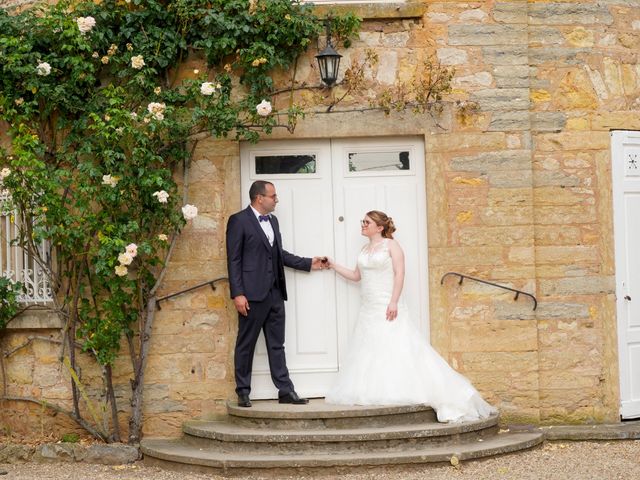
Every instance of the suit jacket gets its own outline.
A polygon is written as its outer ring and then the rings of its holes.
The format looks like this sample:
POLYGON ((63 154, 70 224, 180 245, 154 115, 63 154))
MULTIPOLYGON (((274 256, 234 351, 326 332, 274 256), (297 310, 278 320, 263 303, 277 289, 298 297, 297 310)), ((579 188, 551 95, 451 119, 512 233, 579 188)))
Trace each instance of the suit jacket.
POLYGON ((273 250, 253 211, 250 206, 243 210, 233 215, 228 219, 226 235, 228 272, 231 298, 241 295, 246 296, 249 301, 261 301, 265 299, 274 283, 274 275, 277 275, 283 298, 287 299, 286 285, 284 266, 306 271, 310 271, 312 259, 293 255, 282 248, 282 241, 277 218, 271 214, 271 222, 275 235, 274 246, 279 250, 277 271, 273 273, 273 250))

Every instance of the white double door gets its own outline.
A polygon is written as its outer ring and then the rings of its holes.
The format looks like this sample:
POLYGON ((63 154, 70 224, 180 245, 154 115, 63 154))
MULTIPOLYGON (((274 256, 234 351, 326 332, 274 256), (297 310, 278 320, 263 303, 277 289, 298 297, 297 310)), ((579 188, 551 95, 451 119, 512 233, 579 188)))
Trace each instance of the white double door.
POLYGON ((616 271, 616 294, 621 404, 620 412, 623 419, 640 418, 640 132, 628 131, 616 131, 611 133, 612 141, 612 167, 616 271))
MULTIPOLYGON (((357 255, 367 240, 360 233, 360 221, 368 210, 382 210, 392 217, 398 229, 395 236, 403 247, 406 257, 406 275, 403 296, 416 322, 426 338, 428 334, 427 224, 423 141, 413 137, 388 139, 380 138, 341 140, 271 141, 241 145, 242 204, 247 204, 249 187, 256 179, 274 182, 279 200, 275 213, 279 220, 285 250, 300 256, 330 256, 340 264, 355 267, 357 255)), ((311 397, 322 397, 331 385, 345 356, 359 307, 359 285, 347 282, 330 270, 303 272, 286 269, 288 300, 286 304, 286 334, 285 349, 290 373, 298 394, 311 397)), ((271 381, 264 340, 261 334, 254 359, 251 398, 277 398, 277 392, 271 381)))

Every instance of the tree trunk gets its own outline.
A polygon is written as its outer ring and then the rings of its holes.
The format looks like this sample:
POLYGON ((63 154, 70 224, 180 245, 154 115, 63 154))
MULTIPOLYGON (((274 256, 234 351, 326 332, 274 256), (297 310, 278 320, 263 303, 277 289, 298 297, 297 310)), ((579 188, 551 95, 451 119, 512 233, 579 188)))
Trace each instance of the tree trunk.
POLYGON ((156 295, 151 295, 148 301, 145 318, 143 324, 140 334, 140 348, 138 357, 134 364, 138 366, 134 373, 134 378, 131 383, 132 389, 132 395, 131 402, 132 410, 129 422, 129 436, 128 440, 129 444, 138 444, 141 438, 142 424, 143 393, 144 387, 144 375, 151 333, 156 307, 156 295))

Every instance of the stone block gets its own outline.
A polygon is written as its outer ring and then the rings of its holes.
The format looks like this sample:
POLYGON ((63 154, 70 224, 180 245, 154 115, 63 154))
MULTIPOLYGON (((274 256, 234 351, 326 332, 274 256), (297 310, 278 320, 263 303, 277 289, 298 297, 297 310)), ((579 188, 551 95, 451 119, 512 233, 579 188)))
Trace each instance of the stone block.
POLYGON ((507 151, 498 151, 481 153, 473 156, 453 157, 450 162, 449 167, 451 171, 469 171, 478 172, 501 171, 510 171, 526 169, 530 167, 531 161, 531 153, 527 150, 509 150, 507 151))
POLYGON ((457 234, 460 244, 464 246, 494 246, 499 238, 499 245, 517 245, 530 244, 533 240, 533 229, 528 226, 500 226, 496 227, 476 226, 466 226, 459 229, 457 234))
POLYGON ((484 208, 480 210, 480 218, 485 225, 530 225, 533 221, 533 208, 529 205, 518 205, 514 206, 492 206, 484 208))
POLYGON ((157 382, 166 383, 174 381, 180 382, 193 381, 203 381, 206 367, 212 356, 207 354, 167 354, 159 355, 149 354, 146 372, 146 380, 150 383, 155 383, 157 382))
MULTIPOLYGON (((500 320, 522 321, 523 320, 534 320, 536 317, 536 311, 533 310, 534 303, 532 299, 524 295, 519 295, 517 301, 511 301, 505 302, 503 301, 495 303, 495 319, 500 320)), ((515 294, 510 294, 514 297, 515 297, 515 294)))
POLYGON ((482 323, 451 323, 451 352, 516 352, 537 350, 537 329, 534 320, 525 320, 516 322, 496 320, 482 323))
POLYGON ((68 443, 60 443, 58 444, 42 444, 37 446, 33 457, 33 460, 37 462, 72 462, 81 461, 85 458, 86 451, 84 447, 78 444, 68 443))
POLYGON ((530 25, 528 30, 529 32, 529 45, 533 48, 543 46, 549 47, 553 46, 554 48, 565 43, 565 38, 559 29, 546 26, 532 26, 530 25))
POLYGON ((487 87, 491 85, 493 80, 493 76, 489 72, 483 71, 472 74, 463 76, 455 76, 453 79, 452 84, 454 88, 467 87, 487 87))
POLYGON ((536 312, 536 317, 539 319, 579 319, 590 318, 590 311, 588 305, 579 303, 547 302, 540 303, 536 312))
POLYGON ((523 6, 522 2, 496 2, 494 5, 492 15, 495 21, 500 23, 515 24, 522 24, 527 23, 527 9, 523 6))
POLYGON ((491 247, 433 247, 429 249, 429 262, 431 266, 445 265, 448 266, 475 266, 484 264, 497 265, 502 263, 502 247, 493 246, 491 247))
POLYGON ((577 47, 593 47, 595 43, 595 35, 593 30, 588 30, 581 26, 579 26, 574 29, 566 34, 565 37, 570 45, 577 47))
POLYGON ((408 31, 400 31, 402 32, 387 33, 382 36, 381 41, 382 46, 389 48, 397 48, 406 47, 407 43, 409 39, 410 35, 408 31))
POLYGON ((608 132, 592 132, 570 131, 566 131, 561 133, 544 133, 536 136, 535 141, 537 150, 542 151, 567 151, 576 150, 580 151, 593 150, 608 150, 610 147, 610 137, 608 132))
POLYGON ((536 245, 575 245, 581 242, 582 238, 582 232, 579 226, 563 225, 561 229, 555 225, 551 226, 541 225, 536 225, 535 230, 535 241, 536 245))
POLYGON ((510 352, 463 352, 461 356, 467 372, 486 372, 493 373, 504 372, 506 373, 515 371, 524 372, 537 372, 538 368, 538 353, 534 351, 519 351, 510 352))
POLYGON ((597 95, 600 100, 605 100, 609 98, 609 94, 606 87, 600 71, 592 69, 589 65, 584 65, 584 69, 588 75, 591 82, 593 88, 597 95))
POLYGON ((617 111, 613 112, 606 112, 594 114, 590 118, 592 130, 605 131, 609 131, 615 129, 619 129, 640 130, 640 116, 634 111, 617 111))
POLYGON ((562 112, 531 112, 530 121, 531 130, 535 132, 560 132, 565 128, 567 119, 566 113, 562 112))
POLYGON ((595 205, 594 191, 589 189, 579 188, 564 188, 561 186, 554 186, 550 187, 540 187, 534 189, 534 201, 536 205, 595 205))
POLYGON ((394 83, 397 75, 398 61, 398 53, 393 50, 384 50, 379 55, 380 59, 376 76, 376 80, 383 85, 389 85, 394 83))
POLYGON ((493 188, 488 191, 487 204, 491 206, 526 205, 532 205, 532 200, 531 189, 527 187, 522 188, 493 188))
POLYGON ((599 249, 595 246, 540 246, 536 247, 536 264, 550 263, 554 264, 573 263, 590 263, 599 262, 599 249))
POLYGON ((486 12, 479 8, 475 8, 463 11, 459 15, 459 19, 463 22, 481 22, 489 18, 486 12))
POLYGON ((184 332, 178 335, 172 334, 164 334, 156 333, 151 337, 150 346, 150 351, 154 354, 193 353, 213 353, 215 350, 215 345, 213 341, 213 335, 210 333, 184 332))
POLYGON ((590 54, 590 49, 586 48, 564 47, 558 47, 550 48, 546 46, 543 46, 538 48, 530 48, 528 57, 530 65, 537 66, 548 63, 567 65, 581 65, 584 61, 584 55, 590 54))
POLYGON ((35 447, 27 445, 20 444, 4 443, 0 443, 0 464, 9 464, 20 463, 30 461, 35 451, 35 447))
POLYGON ((599 104, 598 98, 586 73, 581 70, 571 70, 564 75, 554 95, 553 102, 554 107, 559 110, 594 110, 598 108, 599 104))
POLYGON ((535 263, 534 248, 530 246, 514 246, 509 248, 507 257, 509 262, 529 265, 533 265, 535 263))
POLYGON ((449 45, 480 46, 511 45, 527 44, 527 33, 525 29, 508 25, 490 24, 492 25, 450 25, 448 31, 449 45))
POLYGON ((506 190, 512 190, 514 194, 516 189, 520 190, 515 198, 513 203, 523 203, 531 204, 531 193, 529 189, 532 184, 532 172, 529 168, 525 170, 501 171, 492 171, 487 173, 489 186, 497 188, 489 190, 489 204, 495 204, 502 203, 505 194, 510 195, 506 190), (492 201, 499 203, 492 203, 492 201))
POLYGON ((531 128, 530 117, 530 113, 527 111, 506 111, 504 112, 493 112, 491 116, 491 121, 487 131, 517 131, 528 130, 531 128))
POLYGON ((119 444, 112 444, 104 445, 96 444, 88 447, 84 461, 90 463, 109 465, 119 465, 132 463, 138 460, 140 456, 139 449, 131 445, 119 444))
POLYGON ((534 3, 528 4, 528 10, 529 24, 535 25, 611 25, 614 20, 607 6, 601 4, 579 2, 577 3, 546 3, 534 3))
POLYGON ((482 47, 482 55, 485 63, 492 65, 505 65, 509 66, 524 65, 528 66, 528 50, 526 46, 502 46, 498 47, 482 47))
MULTIPOLYGON (((546 296, 577 295, 615 294, 615 276, 583 276, 581 277, 575 277, 551 279, 544 279, 539 281, 539 290, 541 295, 546 296)), ((597 263, 597 258, 590 260, 597 263)))
POLYGON ((544 187, 558 187, 563 188, 572 187, 576 188, 582 185, 582 180, 578 175, 567 172, 563 170, 533 170, 533 185, 538 189, 544 187))
POLYGON ((508 66, 498 65, 493 68, 493 74, 497 88, 527 88, 529 85, 532 72, 528 65, 520 65, 508 66))
POLYGON ((540 225, 556 225, 579 224, 586 224, 596 222, 597 216, 597 212, 595 206, 591 205, 559 205, 549 206, 541 205, 536 208, 536 223, 540 225))
POLYGON ((458 151, 482 149, 483 150, 492 150, 503 149, 507 146, 505 142, 506 138, 505 134, 501 132, 479 133, 468 133, 458 133, 431 135, 425 137, 426 143, 426 150, 428 154, 432 152, 445 152, 449 153, 458 151))
POLYGON ((219 333, 226 330, 220 312, 213 312, 209 311, 201 312, 174 312, 165 314, 163 310, 162 314, 156 314, 156 319, 154 323, 154 336, 158 333, 164 335, 179 335, 184 334, 204 336, 211 339, 215 333, 219 333))
POLYGON ((505 110, 511 111, 516 110, 526 110, 530 108, 529 89, 525 88, 496 88, 494 89, 487 89, 475 91, 470 95, 470 99, 478 104, 482 110, 486 111, 505 110))
POLYGON ((467 64, 468 60, 468 55, 466 50, 457 48, 439 48, 436 52, 437 58, 441 64, 447 66, 467 64))

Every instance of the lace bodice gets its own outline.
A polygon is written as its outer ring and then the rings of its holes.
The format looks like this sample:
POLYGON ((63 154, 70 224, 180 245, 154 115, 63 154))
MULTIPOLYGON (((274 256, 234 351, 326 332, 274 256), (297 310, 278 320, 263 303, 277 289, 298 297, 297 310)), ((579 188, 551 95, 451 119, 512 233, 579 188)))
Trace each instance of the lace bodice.
POLYGON ((377 245, 370 251, 367 245, 360 253, 357 262, 361 275, 361 297, 363 306, 383 303, 385 308, 391 297, 393 289, 393 281, 394 275, 392 261, 388 247, 388 240, 385 239, 382 243, 377 245))

